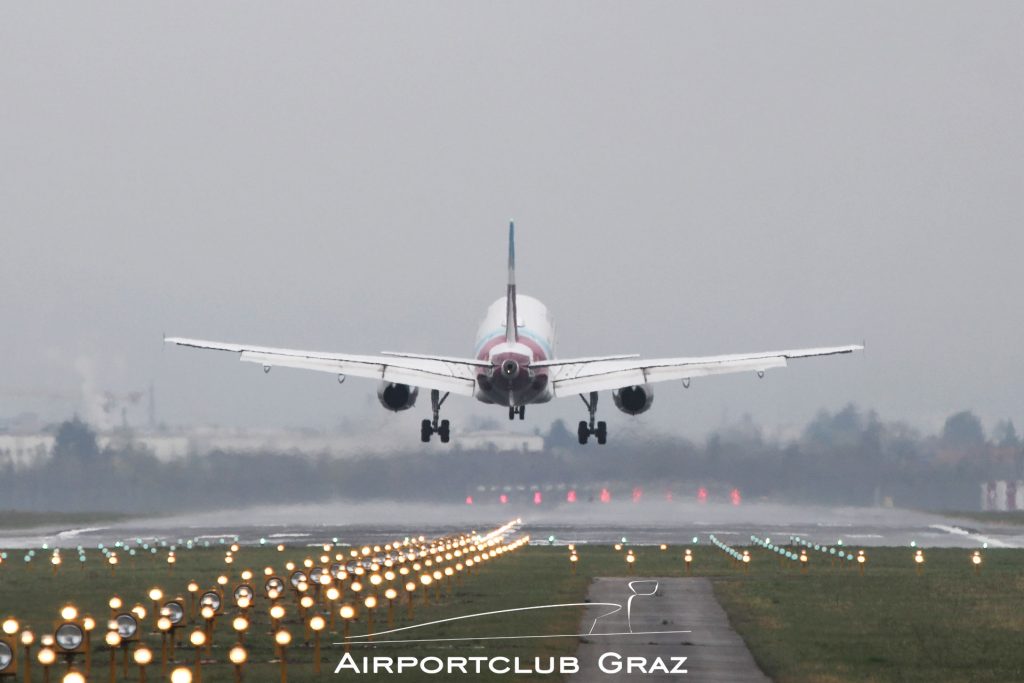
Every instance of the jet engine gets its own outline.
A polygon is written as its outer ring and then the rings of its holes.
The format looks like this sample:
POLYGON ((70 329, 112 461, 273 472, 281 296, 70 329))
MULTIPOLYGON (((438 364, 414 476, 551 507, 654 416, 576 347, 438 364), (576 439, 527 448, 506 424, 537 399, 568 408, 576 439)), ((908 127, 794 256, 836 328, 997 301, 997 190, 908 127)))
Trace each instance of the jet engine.
POLYGON ((615 406, 621 411, 630 415, 637 415, 646 412, 651 406, 653 402, 653 388, 649 385, 635 385, 614 391, 612 395, 615 406))
POLYGON ((389 410, 397 412, 409 409, 415 405, 418 394, 418 387, 412 387, 406 384, 383 382, 379 385, 377 393, 378 398, 382 406, 389 410))

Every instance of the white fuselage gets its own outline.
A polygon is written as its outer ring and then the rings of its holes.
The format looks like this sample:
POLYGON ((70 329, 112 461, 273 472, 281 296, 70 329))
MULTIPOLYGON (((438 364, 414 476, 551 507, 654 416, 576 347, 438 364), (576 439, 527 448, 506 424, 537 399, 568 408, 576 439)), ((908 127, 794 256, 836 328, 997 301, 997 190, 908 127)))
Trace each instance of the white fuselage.
POLYGON ((555 329, 553 320, 545 305, 533 297, 517 294, 515 299, 517 315, 516 324, 516 342, 506 341, 506 297, 500 298, 489 307, 477 333, 474 358, 489 362, 493 368, 489 372, 483 371, 477 375, 476 398, 482 402, 513 406, 547 402, 552 396, 546 368, 532 368, 533 363, 554 360, 555 329))

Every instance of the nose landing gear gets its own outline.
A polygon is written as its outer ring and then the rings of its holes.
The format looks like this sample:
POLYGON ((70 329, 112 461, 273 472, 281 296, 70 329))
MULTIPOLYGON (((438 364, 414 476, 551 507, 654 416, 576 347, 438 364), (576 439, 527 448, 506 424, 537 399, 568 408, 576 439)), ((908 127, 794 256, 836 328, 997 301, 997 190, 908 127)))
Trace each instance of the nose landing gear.
POLYGON ((518 406, 509 406, 509 420, 514 420, 517 414, 520 420, 525 420, 525 405, 518 406))
POLYGON ((591 435, 596 436, 599 445, 604 445, 607 440, 607 426, 605 421, 598 421, 595 423, 598 400, 598 392, 590 392, 589 399, 581 393, 580 397, 588 409, 589 415, 589 421, 580 421, 578 427, 578 440, 581 445, 585 445, 588 441, 591 435))
POLYGON ((450 439, 450 425, 449 420, 439 420, 439 416, 440 408, 449 395, 447 392, 442 397, 439 390, 431 390, 432 420, 424 419, 421 423, 421 441, 425 443, 430 441, 431 436, 436 433, 439 437, 442 443, 448 443, 450 439))

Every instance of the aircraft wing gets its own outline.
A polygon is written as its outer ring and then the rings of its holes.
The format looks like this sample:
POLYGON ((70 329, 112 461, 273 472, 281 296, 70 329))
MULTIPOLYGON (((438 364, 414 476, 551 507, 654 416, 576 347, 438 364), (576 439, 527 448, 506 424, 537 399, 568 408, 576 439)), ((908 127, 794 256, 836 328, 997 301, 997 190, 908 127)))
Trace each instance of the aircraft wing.
POLYGON ((381 355, 377 356, 345 354, 245 345, 176 337, 170 337, 165 342, 189 347, 225 351, 239 354, 239 360, 260 364, 267 370, 277 366, 311 370, 398 383, 472 397, 475 387, 475 371, 480 361, 442 357, 381 355))
POLYGON ((655 359, 631 359, 609 360, 569 359, 551 364, 549 375, 555 397, 616 389, 631 386, 673 380, 684 380, 718 374, 742 372, 754 372, 761 374, 768 369, 786 367, 788 359, 844 354, 863 349, 861 345, 815 348, 714 356, 655 359))

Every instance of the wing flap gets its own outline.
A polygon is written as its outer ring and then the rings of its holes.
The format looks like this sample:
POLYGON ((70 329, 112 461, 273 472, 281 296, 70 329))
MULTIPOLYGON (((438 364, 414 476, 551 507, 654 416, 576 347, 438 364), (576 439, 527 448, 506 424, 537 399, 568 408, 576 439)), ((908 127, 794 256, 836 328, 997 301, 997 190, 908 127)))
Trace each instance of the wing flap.
POLYGON ((689 357, 643 360, 598 360, 578 359, 552 365, 551 384, 556 396, 587 393, 593 391, 612 390, 634 385, 741 372, 752 372, 761 373, 770 369, 786 367, 788 359, 851 353, 864 348, 858 344, 848 346, 812 348, 744 354, 735 354, 701 357, 689 357))
POLYGON ((475 390, 475 380, 474 367, 464 363, 427 358, 376 356, 343 354, 245 345, 174 337, 164 341, 187 347, 225 351, 238 353, 241 361, 259 364, 267 368, 278 367, 288 367, 405 384, 463 395, 472 396, 475 390))

